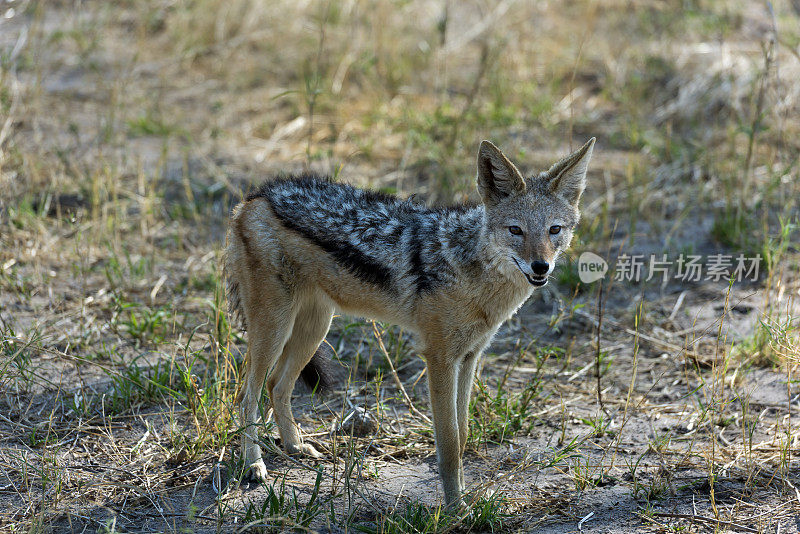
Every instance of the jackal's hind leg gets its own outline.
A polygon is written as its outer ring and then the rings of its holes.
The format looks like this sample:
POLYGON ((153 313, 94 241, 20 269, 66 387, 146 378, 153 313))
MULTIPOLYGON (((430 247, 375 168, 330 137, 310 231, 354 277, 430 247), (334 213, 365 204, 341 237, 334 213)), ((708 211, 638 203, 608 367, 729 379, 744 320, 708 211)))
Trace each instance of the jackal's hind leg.
POLYGON ((259 482, 267 482, 267 473, 258 441, 257 424, 259 419, 258 404, 261 395, 266 374, 279 355, 292 329, 292 316, 290 306, 286 302, 286 306, 273 306, 269 313, 263 311, 260 315, 252 314, 248 315, 248 348, 238 401, 240 411, 241 423, 244 427, 242 438, 242 453, 249 478, 259 482))
POLYGON ((267 386, 275 420, 278 427, 284 449, 289 454, 307 455, 316 458, 322 456, 312 445, 302 443, 292 412, 291 397, 295 383, 302 370, 311 359, 317 348, 324 339, 332 320, 333 308, 323 302, 313 301, 303 304, 298 312, 292 333, 274 369, 267 380, 267 386))

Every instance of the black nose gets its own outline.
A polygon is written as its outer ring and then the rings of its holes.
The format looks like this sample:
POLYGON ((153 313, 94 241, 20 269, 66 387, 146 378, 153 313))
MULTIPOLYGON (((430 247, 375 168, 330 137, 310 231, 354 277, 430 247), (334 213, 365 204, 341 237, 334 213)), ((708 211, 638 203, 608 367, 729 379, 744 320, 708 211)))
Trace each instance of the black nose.
POLYGON ((549 263, 539 260, 535 260, 531 265, 533 272, 538 275, 546 275, 549 270, 549 263))

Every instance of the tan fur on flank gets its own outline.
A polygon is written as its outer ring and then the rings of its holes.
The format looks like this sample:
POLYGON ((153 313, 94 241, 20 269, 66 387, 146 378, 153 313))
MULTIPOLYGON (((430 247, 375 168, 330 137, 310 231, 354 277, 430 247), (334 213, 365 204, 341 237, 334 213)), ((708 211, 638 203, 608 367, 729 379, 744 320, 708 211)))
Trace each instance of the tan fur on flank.
POLYGON ((243 426, 242 451, 252 479, 266 481, 267 475, 256 433, 258 402, 265 382, 282 443, 288 453, 320 457, 312 445, 303 443, 292 415, 291 396, 296 380, 326 335, 334 310, 397 324, 416 335, 420 352, 426 360, 439 470, 447 504, 461 504, 463 487, 462 457, 468 436, 468 406, 478 359, 502 323, 515 313, 537 286, 545 285, 559 253, 568 246, 579 217, 578 205, 594 143, 594 139, 538 176, 526 179, 500 150, 486 140, 479 148, 477 185, 483 204, 472 207, 433 208, 311 177, 286 178, 268 182, 234 209, 230 222, 226 259, 226 274, 230 299, 247 326, 248 346, 239 399, 243 426))

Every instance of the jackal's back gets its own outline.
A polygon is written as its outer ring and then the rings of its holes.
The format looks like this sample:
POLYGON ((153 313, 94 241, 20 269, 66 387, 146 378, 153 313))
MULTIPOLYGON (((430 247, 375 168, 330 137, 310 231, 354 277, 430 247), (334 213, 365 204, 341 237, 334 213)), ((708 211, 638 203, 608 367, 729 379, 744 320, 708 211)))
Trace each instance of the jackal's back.
POLYGON ((246 197, 245 201, 265 198, 276 217, 284 227, 298 234, 334 258, 337 263, 362 281, 389 291, 411 288, 416 293, 429 291, 452 280, 462 263, 475 256, 474 244, 481 227, 483 208, 473 206, 459 206, 436 208, 383 193, 358 188, 310 175, 297 177, 283 178, 268 181, 246 197))

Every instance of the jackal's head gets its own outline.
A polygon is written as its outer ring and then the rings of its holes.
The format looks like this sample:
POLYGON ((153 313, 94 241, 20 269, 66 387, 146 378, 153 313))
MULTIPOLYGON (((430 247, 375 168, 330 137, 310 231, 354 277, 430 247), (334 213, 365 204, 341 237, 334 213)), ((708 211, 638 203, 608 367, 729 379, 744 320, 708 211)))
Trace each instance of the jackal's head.
POLYGON ((494 264, 509 277, 524 276, 531 285, 544 286, 560 252, 568 247, 579 218, 578 202, 585 186, 587 168, 595 141, 593 137, 582 147, 537 176, 525 179, 513 163, 491 142, 483 141, 480 146, 477 164, 477 187, 486 209, 486 220, 489 251, 494 259, 494 264))

